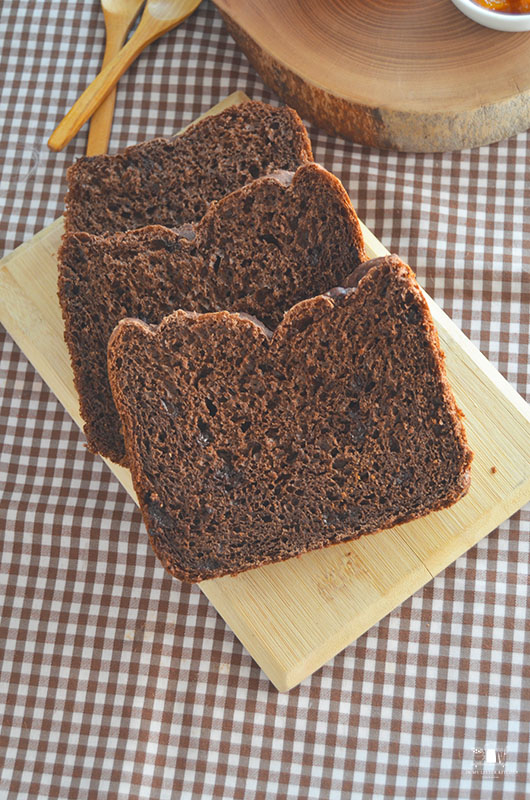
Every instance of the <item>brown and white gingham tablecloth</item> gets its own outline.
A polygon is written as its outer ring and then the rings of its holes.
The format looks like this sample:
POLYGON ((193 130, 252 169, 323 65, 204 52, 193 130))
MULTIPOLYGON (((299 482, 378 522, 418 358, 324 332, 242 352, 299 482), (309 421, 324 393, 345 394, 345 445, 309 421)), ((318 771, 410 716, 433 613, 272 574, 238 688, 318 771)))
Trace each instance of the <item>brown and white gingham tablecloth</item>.
MULTIPOLYGON (((35 798, 222 800, 429 798, 437 800, 521 800, 530 795, 529 510, 518 513, 291 693, 279 695, 198 589, 170 579, 150 550, 138 510, 100 459, 85 451, 83 436, 7 334, 1 333, 0 489, 1 557, 0 800, 35 798)), ((374 151, 310 128, 316 159, 342 179, 362 219, 388 247, 410 263, 425 288, 524 397, 529 393, 530 135, 524 133, 493 146, 445 155, 407 155, 374 151)), ((62 213, 66 167, 85 152, 86 129, 59 155, 46 150, 47 136, 98 70, 104 46, 104 26, 97 0, 2 0, 0 11, 1 238, 7 253, 62 213)), ((232 91, 240 88, 254 98, 277 102, 226 33, 214 7, 206 1, 188 21, 148 48, 119 84, 111 151, 157 135, 170 135, 232 91)))

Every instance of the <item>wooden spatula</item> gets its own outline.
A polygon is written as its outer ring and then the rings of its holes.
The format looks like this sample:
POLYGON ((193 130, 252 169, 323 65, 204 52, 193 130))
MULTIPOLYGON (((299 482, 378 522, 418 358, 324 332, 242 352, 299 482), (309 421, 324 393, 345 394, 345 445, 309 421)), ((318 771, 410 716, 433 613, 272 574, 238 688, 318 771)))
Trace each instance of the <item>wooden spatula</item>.
MULTIPOLYGON (((106 33, 106 44, 102 67, 103 69, 120 50, 124 43, 127 35, 145 0, 101 0, 101 4, 105 21, 106 33)), ((114 112, 116 89, 114 88, 96 111, 91 119, 86 152, 87 156, 97 155, 107 152, 114 112)))
POLYGON ((112 90, 122 75, 145 47, 166 32, 175 27, 192 13, 202 0, 149 0, 137 29, 131 38, 120 51, 98 75, 77 101, 49 138, 48 145, 52 150, 59 151, 66 146, 112 90))

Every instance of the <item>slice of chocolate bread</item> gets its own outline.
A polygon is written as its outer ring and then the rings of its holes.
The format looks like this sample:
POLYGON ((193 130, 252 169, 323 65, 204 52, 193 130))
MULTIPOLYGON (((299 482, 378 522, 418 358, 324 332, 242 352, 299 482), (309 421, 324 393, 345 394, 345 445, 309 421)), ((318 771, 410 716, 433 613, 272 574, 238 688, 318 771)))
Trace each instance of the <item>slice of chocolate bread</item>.
POLYGON ((175 227, 201 219, 212 200, 218 199, 258 177, 277 169, 295 170, 298 166, 313 161, 310 142, 306 130, 296 112, 287 107, 276 108, 260 102, 249 102, 229 108, 216 116, 205 118, 174 139, 156 139, 128 148, 120 154, 81 158, 68 171, 65 222, 67 232, 85 231, 98 234, 127 230, 154 224, 175 227))
POLYGON ((135 316, 154 324, 177 308, 205 312, 225 309, 252 313, 274 327, 292 304, 339 284, 354 267, 366 259, 360 225, 346 193, 338 179, 314 163, 298 169, 294 176, 282 172, 279 178, 261 178, 214 204, 199 224, 175 231, 157 226, 103 238, 85 234, 66 235, 59 257, 59 296, 65 323, 65 339, 69 347, 89 448, 121 463, 124 449, 120 423, 112 399, 106 368, 106 354, 109 335, 121 317, 135 316))
POLYGON ((377 531, 453 504, 468 490, 472 456, 458 410, 444 372, 443 357, 428 307, 410 269, 394 256, 366 263, 367 272, 354 290, 339 289, 300 303, 291 309, 273 335, 253 319, 225 312, 200 315, 178 310, 156 327, 131 319, 120 322, 109 343, 109 374, 114 396, 122 420, 134 484, 154 551, 174 577, 190 582, 238 572, 377 531))

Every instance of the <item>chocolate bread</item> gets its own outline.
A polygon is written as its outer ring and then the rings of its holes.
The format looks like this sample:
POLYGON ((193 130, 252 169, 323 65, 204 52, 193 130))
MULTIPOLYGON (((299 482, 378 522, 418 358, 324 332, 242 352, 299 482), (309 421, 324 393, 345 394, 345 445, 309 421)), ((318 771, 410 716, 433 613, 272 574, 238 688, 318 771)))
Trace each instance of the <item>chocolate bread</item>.
POLYGON ((170 573, 179 579, 192 582, 238 572, 377 531, 451 505, 469 489, 471 456, 460 414, 445 375, 442 353, 428 307, 410 269, 394 256, 368 262, 357 286, 308 299, 291 308, 273 334, 252 318, 228 312, 197 314, 177 310, 156 327, 131 319, 120 321, 109 342, 108 367, 114 398, 122 420, 134 484, 154 551, 170 573))
POLYGON ((292 170, 313 160, 310 142, 305 129, 296 112, 287 107, 276 108, 260 102, 247 102, 196 123, 181 135, 172 139, 159 138, 128 148, 123 152, 112 156, 104 155, 82 158, 68 170, 65 222, 67 232, 85 231, 98 234, 127 230, 155 224, 173 227, 200 220, 207 210, 209 203, 261 176, 278 169, 292 170))
POLYGON ((89 448, 122 463, 125 451, 120 423, 112 399, 106 368, 107 341, 115 325, 122 317, 133 316, 155 324, 176 308, 202 312, 224 310, 243 311, 257 316, 273 328, 291 305, 341 282, 352 269, 366 259, 359 222, 346 193, 337 178, 315 164, 300 167, 295 174, 283 172, 276 177, 261 178, 213 204, 207 214, 195 227, 188 225, 176 231, 157 226, 102 238, 84 233, 66 236, 59 255, 59 296, 65 323, 65 339, 69 347, 89 448))

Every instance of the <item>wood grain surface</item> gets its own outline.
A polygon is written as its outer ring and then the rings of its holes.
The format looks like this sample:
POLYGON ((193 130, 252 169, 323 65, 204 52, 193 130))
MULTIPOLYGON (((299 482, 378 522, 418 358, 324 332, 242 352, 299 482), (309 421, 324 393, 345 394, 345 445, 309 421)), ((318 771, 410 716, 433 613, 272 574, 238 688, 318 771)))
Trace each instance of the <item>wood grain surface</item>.
POLYGON ((530 33, 507 33, 486 29, 461 14, 449 0, 269 0, 214 0, 231 34, 266 83, 303 116, 328 131, 370 146, 416 152, 462 149, 501 140, 530 126, 530 33))
MULTIPOLYGON (((288 690, 299 683, 412 594, 530 499, 530 408, 516 392, 431 299, 427 297, 446 357, 447 371, 458 403, 466 415, 465 425, 475 457, 472 467, 472 484, 468 495, 453 507, 387 531, 242 574, 204 582, 199 586, 279 691, 288 690)), ((67 351, 63 338, 63 325, 57 297, 57 253, 63 230, 62 217, 12 253, 0 263, 0 320, 77 424, 82 425, 67 351)), ((363 226, 369 257, 387 254, 382 244, 363 226)), ((136 500, 128 470, 106 462, 129 493, 136 500)), ((236 92, 222 106, 241 101, 246 96, 236 92)))

